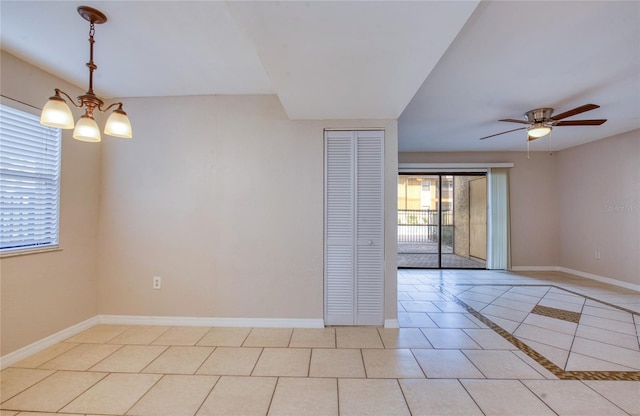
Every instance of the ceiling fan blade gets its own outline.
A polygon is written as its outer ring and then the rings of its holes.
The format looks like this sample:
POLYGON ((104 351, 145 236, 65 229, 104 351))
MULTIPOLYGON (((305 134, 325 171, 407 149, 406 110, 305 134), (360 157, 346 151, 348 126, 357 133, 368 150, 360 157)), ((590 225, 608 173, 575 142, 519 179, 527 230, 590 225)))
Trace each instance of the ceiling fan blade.
POLYGON ((606 122, 608 120, 606 119, 591 119, 589 120, 580 120, 558 121, 560 122, 554 124, 554 126, 591 126, 600 125, 606 122))
POLYGON ((524 124, 531 124, 530 122, 525 120, 509 119, 502 119, 498 121, 504 122, 508 122, 524 124))
POLYGON ((483 140, 500 135, 508 133, 515 131, 526 129, 528 127, 523 127, 515 129, 507 131, 487 136, 481 138, 478 140, 483 140))
POLYGON ((591 104, 587 104, 567 111, 551 117, 551 120, 559 120, 573 116, 584 112, 599 108, 600 106, 599 105, 591 104))

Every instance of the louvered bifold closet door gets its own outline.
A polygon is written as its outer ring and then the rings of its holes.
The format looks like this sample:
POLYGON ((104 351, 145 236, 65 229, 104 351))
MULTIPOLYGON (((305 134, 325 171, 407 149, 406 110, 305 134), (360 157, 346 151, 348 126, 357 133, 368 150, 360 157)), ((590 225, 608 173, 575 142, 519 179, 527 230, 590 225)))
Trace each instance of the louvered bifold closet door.
POLYGON ((325 325, 354 325, 354 286, 353 281, 354 259, 354 192, 355 188, 354 177, 354 153, 355 143, 350 132, 326 132, 325 139, 325 280, 325 325))
POLYGON ((383 321, 384 278, 384 224, 383 209, 384 205, 383 172, 383 131, 358 131, 356 136, 356 254, 355 286, 356 290, 356 325, 380 325, 383 321))
POLYGON ((330 131, 325 134, 325 325, 381 325, 383 321, 384 275, 383 145, 384 131, 330 131))

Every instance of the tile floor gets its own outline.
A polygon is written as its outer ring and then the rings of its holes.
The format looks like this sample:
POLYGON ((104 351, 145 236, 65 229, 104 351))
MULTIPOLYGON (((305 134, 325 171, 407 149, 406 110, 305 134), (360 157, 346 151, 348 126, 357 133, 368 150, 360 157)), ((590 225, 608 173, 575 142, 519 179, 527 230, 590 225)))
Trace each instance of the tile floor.
POLYGON ((365 327, 341 327, 318 329, 221 328, 99 325, 32 356, 1 372, 0 416, 92 415, 343 415, 640 415, 640 294, 559 273, 534 273, 520 274, 479 270, 453 271, 399 270, 398 302, 401 329, 365 327))

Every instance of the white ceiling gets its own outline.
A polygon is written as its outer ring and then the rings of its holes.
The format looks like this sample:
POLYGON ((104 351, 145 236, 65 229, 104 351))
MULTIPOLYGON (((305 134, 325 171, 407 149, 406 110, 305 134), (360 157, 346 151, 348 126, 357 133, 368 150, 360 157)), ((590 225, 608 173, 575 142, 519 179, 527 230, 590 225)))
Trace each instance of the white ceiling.
MULTIPOLYGON (((529 109, 549 106, 560 112, 591 102, 602 107, 572 118, 608 118, 607 123, 596 127, 557 127, 551 134, 553 149, 560 149, 640 128, 640 1, 502 1, 496 2, 460 1, 226 2, 204 1, 43 1, 0 1, 1 48, 86 90, 88 74, 88 24, 74 10, 82 3, 102 10, 110 21, 96 27, 95 61, 98 66, 93 83, 97 94, 107 97, 124 97, 229 94, 277 94, 290 119, 352 119, 399 118, 399 151, 523 150, 526 134, 522 130, 479 142, 478 138, 521 126, 497 121, 502 118, 519 118, 529 109)), ((548 149, 548 137, 532 142, 532 150, 548 149)))

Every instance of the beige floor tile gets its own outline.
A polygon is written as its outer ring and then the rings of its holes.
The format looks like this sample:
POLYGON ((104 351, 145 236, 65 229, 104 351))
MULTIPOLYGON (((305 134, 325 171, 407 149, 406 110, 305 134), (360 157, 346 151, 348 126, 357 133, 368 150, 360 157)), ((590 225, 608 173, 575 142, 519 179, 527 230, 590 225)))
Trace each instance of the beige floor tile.
POLYGON ((459 313, 428 313, 427 315, 437 324, 439 328, 478 328, 478 326, 470 319, 465 316, 465 314, 459 313))
POLYGON ((582 315, 579 324, 581 325, 585 325, 608 330, 618 332, 629 335, 636 335, 635 327, 633 323, 628 322, 624 322, 617 320, 605 318, 589 315, 582 315))
POLYGON ((276 383, 277 378, 265 377, 221 377, 210 394, 201 407, 197 414, 199 416, 225 416, 229 415, 256 416, 262 416, 266 415, 272 398, 276 383))
POLYGON ((514 333, 516 337, 541 343, 554 347, 566 350, 570 349, 574 339, 574 336, 547 329, 526 324, 523 323, 514 333))
POLYGON ((385 348, 376 327, 336 327, 336 336, 337 348, 385 348))
POLYGON ((297 415, 314 416, 325 416, 338 415, 337 379, 324 378, 280 378, 277 384, 268 414, 270 416, 293 416, 297 415))
POLYGON ((298 328, 293 330, 293 332, 289 346, 290 347, 315 348, 336 348, 336 343, 335 328, 304 328, 302 329, 298 328))
POLYGON ((410 350, 406 349, 363 349, 362 352, 367 378, 424 378, 424 374, 410 350))
POLYGON ((100 381, 107 374, 101 373, 75 372, 59 371, 38 383, 7 401, 2 403, 3 409, 10 410, 40 411, 45 412, 55 412, 59 410, 68 403, 89 388, 100 381))
POLYGON ((530 303, 524 303, 514 300, 501 298, 496 300, 491 304, 498 306, 521 311, 528 313, 533 309, 534 305, 530 303))
MULTIPOLYGON (((0 416, 14 416, 18 414, 18 412, 16 411, 12 411, 0 410, 0 416)), ((43 413, 38 413, 37 416, 41 416, 42 414, 43 413)), ((23 414, 25 414, 24 412, 23 414)), ((46 414, 44 415, 46 416, 46 414)))
POLYGON ((406 400, 413 415, 464 416, 483 416, 482 412, 462 386, 458 380, 418 380, 404 379, 399 381, 406 400))
POLYGON ((440 309, 430 301, 424 301, 412 300, 410 301, 401 301, 400 303, 404 310, 408 312, 440 312, 440 309))
POLYGON ((433 348, 419 328, 399 328, 395 329, 391 328, 377 328, 385 348, 433 348))
POLYGON ((107 372, 115 372, 138 373, 161 354, 167 347, 161 346, 125 345, 117 351, 91 368, 90 371, 107 372))
POLYGON ((630 313, 616 309, 610 307, 603 304, 598 307, 589 305, 585 305, 581 313, 585 315, 590 315, 626 322, 633 322, 633 317, 630 313))
POLYGON ((498 379, 540 379, 544 378, 543 376, 510 351, 486 350, 465 350, 464 353, 473 363, 487 378, 498 379))
POLYGON ((527 317, 528 313, 523 311, 518 310, 495 305, 489 305, 480 311, 483 315, 486 314, 517 322, 521 322, 527 317))
POLYGON ((251 374, 262 351, 262 348, 228 347, 218 347, 213 352, 197 371, 197 374, 222 375, 230 375, 247 376, 251 374))
POLYGON ((578 326, 576 323, 548 317, 542 315, 534 314, 529 314, 523 323, 538 327, 544 328, 573 336, 575 333, 578 326))
POLYGON ((194 374, 207 358, 210 356, 214 349, 213 347, 171 346, 141 372, 146 373, 182 374, 194 374))
POLYGON ((616 364, 609 361, 595 358, 573 352, 571 352, 567 361, 566 368, 567 371, 638 371, 634 368, 616 364))
POLYGON ((418 312, 398 312, 398 319, 401 327, 405 328, 431 328, 429 327, 437 328, 437 324, 430 319, 426 313, 418 312))
POLYGON ((127 412, 127 415, 140 416, 190 416, 194 415, 211 391, 213 387, 218 380, 217 376, 170 375, 165 376, 135 404, 133 408, 127 412))
POLYGON ((521 322, 517 322, 488 314, 483 314, 483 316, 510 333, 513 333, 517 329, 521 322))
POLYGON ((210 329, 198 343, 197 346, 219 346, 238 347, 242 345, 252 328, 236 328, 216 327, 210 329))
POLYGON ((304 377, 308 377, 311 349, 301 348, 264 348, 252 374, 254 376, 277 376, 304 377))
POLYGON ((427 378, 484 378, 484 376, 462 352, 458 350, 446 350, 442 349, 434 350, 421 350, 415 349, 413 352, 418 362, 422 368, 427 378))
POLYGON ((442 312, 463 313, 467 312, 467 309, 455 302, 447 301, 448 302, 443 301, 441 302, 433 302, 434 305, 442 312))
POLYGON ((422 331, 434 348, 441 349, 480 349, 481 347, 461 329, 428 328, 423 328, 422 331))
POLYGON ((85 371, 117 351, 122 345, 96 344, 81 344, 74 348, 43 364, 40 368, 58 370, 85 371))
MULTIPOLYGON (((563 415, 599 416, 603 415, 612 416, 624 416, 626 413, 578 380, 523 380, 522 382, 557 413, 563 415)), ((639 396, 635 397, 640 400, 639 396)))
POLYGON ((410 415, 410 413, 397 380, 391 379, 338 379, 339 403, 340 416, 358 415, 392 415, 397 416, 406 415, 410 415))
POLYGON ((519 380, 460 380, 467 391, 472 397, 475 402, 487 416, 506 416, 510 415, 527 416, 543 416, 556 414, 550 408, 528 389, 519 380))
POLYGON ((526 344, 538 353, 562 369, 565 369, 569 355, 569 351, 567 350, 554 347, 526 339, 522 339, 526 344))
POLYGON ((287 347, 289 344, 293 330, 288 328, 253 328, 242 345, 245 347, 287 347))
POLYGON ((94 386, 78 397, 62 409, 63 412, 74 413, 86 413, 122 415, 129 409, 152 387, 157 383, 161 376, 149 374, 117 374, 110 374, 94 386))
POLYGON ((522 351, 518 350, 513 350, 513 353, 523 361, 534 369, 546 379, 558 379, 558 377, 544 367, 532 358, 530 357, 522 351))
POLYGON ((490 329, 464 329, 463 331, 468 335, 479 345, 484 349, 498 349, 502 350, 511 349, 517 349, 517 347, 498 334, 494 331, 490 329))
POLYGON ((158 345, 171 345, 194 346, 199 342, 210 329, 209 327, 171 327, 151 344, 158 345))
POLYGON ((361 351, 358 349, 312 349, 309 377, 324 377, 339 378, 343 377, 356 378, 362 378, 366 377, 361 351))
POLYGON ((10 368, 0 371, 0 403, 7 400, 53 374, 55 372, 48 370, 26 369, 18 368, 10 368))
POLYGON ((584 325, 579 325, 575 335, 578 337, 613 345, 629 349, 638 350, 638 337, 633 335, 624 334, 619 332, 611 331, 605 329, 592 327, 584 325))
POLYGON ((13 367, 28 368, 36 368, 65 352, 79 345, 74 343, 68 343, 64 342, 56 344, 25 359, 13 365, 13 367))
POLYGON ((97 325, 81 333, 67 339, 65 342, 80 343, 105 343, 109 341, 129 329, 132 326, 122 325, 97 325))
POLYGON ((134 326, 109 341, 109 343, 120 344, 146 345, 150 344, 170 329, 172 327, 166 326, 134 326))
POLYGON ((582 381, 588 386, 618 406, 631 415, 636 416, 640 416, 640 386, 640 382, 636 381, 582 381))
POLYGON ((588 340, 577 336, 574 340, 572 347, 572 351, 580 354, 621 365, 640 370, 640 352, 637 348, 633 350, 612 345, 596 341, 588 340))

